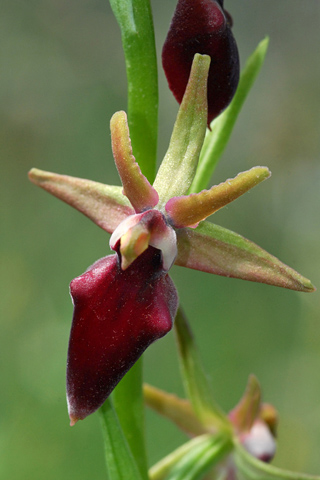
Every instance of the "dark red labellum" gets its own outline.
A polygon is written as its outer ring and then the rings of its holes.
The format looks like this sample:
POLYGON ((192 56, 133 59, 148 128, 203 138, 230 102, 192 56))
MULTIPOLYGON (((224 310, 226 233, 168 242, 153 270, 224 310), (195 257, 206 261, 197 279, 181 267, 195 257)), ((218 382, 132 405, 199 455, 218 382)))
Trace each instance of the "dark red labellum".
POLYGON ((211 56, 211 63, 208 80, 208 125, 229 105, 235 93, 239 80, 239 56, 237 46, 231 30, 232 21, 231 17, 223 8, 223 0, 179 0, 173 18, 162 52, 162 62, 169 86, 178 102, 181 103, 186 87, 191 69, 193 58, 196 53, 205 54, 211 56))
POLYGON ((120 380, 152 342, 164 335, 171 329, 178 302, 175 286, 169 276, 162 271, 161 251, 150 247, 137 258, 125 271, 121 270, 118 254, 112 255, 99 260, 82 275, 71 282, 70 290, 74 303, 74 313, 69 344, 67 370, 67 391, 71 424, 87 416, 99 408, 120 380))

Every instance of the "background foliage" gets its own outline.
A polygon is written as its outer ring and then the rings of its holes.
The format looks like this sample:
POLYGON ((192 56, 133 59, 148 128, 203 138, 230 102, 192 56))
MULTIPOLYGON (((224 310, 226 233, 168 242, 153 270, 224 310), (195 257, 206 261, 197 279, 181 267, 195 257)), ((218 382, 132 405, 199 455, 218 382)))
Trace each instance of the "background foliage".
MULTIPOLYGON (((34 0, 27 2, 12 0, 2 3, 1 28, 1 165, 1 319, 0 478, 35 480, 106 478, 99 419, 94 415, 73 428, 69 428, 65 399, 65 362, 72 307, 67 291, 70 280, 81 273, 98 258, 109 253, 108 238, 84 217, 28 183, 26 173, 32 166, 113 184, 119 183, 111 155, 109 121, 114 111, 126 108, 126 77, 118 27, 106 0, 34 0)), ((215 184, 255 165, 267 165, 274 174, 270 180, 216 215, 214 222, 243 234, 306 275, 319 287, 320 142, 320 65, 318 51, 320 36, 320 5, 318 0, 267 0, 226 0, 226 8, 232 12, 242 63, 267 33, 271 39, 267 61, 240 117, 230 144, 215 174, 215 184)), ((227 410, 235 404, 242 393, 249 373, 255 373, 263 386, 265 400, 274 403, 280 412, 279 449, 274 464, 319 475, 320 399, 320 305, 319 294, 305 295, 261 285, 216 277, 175 267, 172 274, 193 327, 219 403, 227 410)), ((145 359, 145 375, 147 382, 182 395, 172 334, 148 349, 145 359)), ((148 412, 147 427, 150 464, 183 442, 184 437, 169 423, 148 412)), ((165 154, 177 109, 160 68, 160 118, 159 159, 165 154)), ((159 54, 175 5, 174 0, 153 1, 152 5, 159 54)))

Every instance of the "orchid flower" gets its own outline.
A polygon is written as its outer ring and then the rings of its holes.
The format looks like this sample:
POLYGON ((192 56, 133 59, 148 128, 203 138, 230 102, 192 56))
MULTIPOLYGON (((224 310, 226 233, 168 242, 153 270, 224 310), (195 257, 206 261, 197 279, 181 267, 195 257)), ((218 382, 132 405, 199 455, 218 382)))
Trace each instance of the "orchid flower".
POLYGON ((177 292, 168 272, 173 264, 220 275, 260 282, 306 292, 315 290, 309 281, 251 242, 228 230, 204 220, 212 214, 270 176, 267 167, 255 167, 208 190, 187 195, 195 174, 207 124, 207 78, 211 57, 196 54, 188 84, 180 107, 168 150, 160 167, 153 185, 144 177, 133 155, 125 112, 118 112, 111 118, 111 133, 113 154, 123 187, 105 185, 91 181, 32 169, 29 174, 31 181, 80 211, 111 235, 110 246, 115 253, 97 261, 84 273, 71 282, 70 290, 74 305, 74 312, 69 345, 67 368, 67 393, 71 425, 98 409, 120 380, 152 342, 166 334, 172 327, 178 304, 177 292))
MULTIPOLYGON (((236 460, 237 455, 246 452, 257 461, 260 468, 268 468, 272 471, 273 467, 262 466, 272 460, 276 452, 276 432, 278 420, 278 414, 274 407, 270 404, 262 402, 260 385, 255 376, 251 374, 244 394, 239 402, 231 412, 223 417, 224 426, 223 435, 210 421, 204 422, 202 418, 198 416, 190 400, 183 399, 147 384, 144 384, 144 395, 145 403, 156 412, 172 422, 192 439, 153 466, 149 472, 150 480, 166 478, 167 474, 181 462, 187 463, 191 452, 198 448, 198 455, 191 459, 189 468, 197 469, 203 460, 204 455, 215 449, 217 440, 222 440, 224 435, 225 445, 221 448, 222 460, 215 466, 220 478, 231 479, 238 478, 238 468, 236 460)), ((208 462, 207 471, 213 466, 208 462)), ((212 478, 209 474, 208 478, 212 478)))
MULTIPOLYGON (((180 307, 175 320, 175 333, 178 349, 178 353, 186 400, 144 383, 144 397, 146 405, 175 424, 180 429, 188 435, 191 439, 163 458, 149 470, 149 480, 184 479, 183 473, 180 477, 179 472, 193 472, 193 478, 219 478, 229 480, 237 478, 268 478, 272 479, 287 478, 294 479, 296 475, 277 468, 269 464, 276 452, 276 433, 278 422, 278 413, 271 404, 262 402, 262 392, 258 381, 254 375, 250 375, 245 392, 239 402, 227 415, 222 411, 213 398, 209 377, 204 367, 186 316, 180 307)), ((303 474, 300 478, 308 479, 303 474)))
MULTIPOLYGON (((269 464, 276 452, 276 434, 278 419, 277 411, 271 404, 263 403, 260 385, 255 376, 250 375, 244 394, 237 405, 229 413, 223 417, 224 431, 229 431, 234 443, 240 446, 256 459, 269 464)), ((190 437, 199 440, 218 435, 220 430, 216 428, 210 421, 204 422, 194 409, 190 400, 183 399, 147 384, 144 384, 144 397, 146 405, 175 424, 179 428, 190 437)), ((219 468, 224 472, 221 478, 235 478, 233 454, 231 453, 219 468)), ((167 469, 172 468, 174 461, 179 461, 179 456, 170 454, 170 461, 164 458, 150 470, 150 480, 157 476, 154 474, 166 465, 167 469)))

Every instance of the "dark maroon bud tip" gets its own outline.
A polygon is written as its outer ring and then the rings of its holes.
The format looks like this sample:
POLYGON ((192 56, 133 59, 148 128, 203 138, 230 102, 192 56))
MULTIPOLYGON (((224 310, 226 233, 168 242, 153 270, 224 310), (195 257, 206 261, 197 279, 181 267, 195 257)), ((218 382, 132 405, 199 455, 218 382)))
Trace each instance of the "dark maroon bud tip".
POLYGON ((233 19, 229 12, 225 10, 224 11, 224 12, 228 23, 230 28, 231 27, 233 26, 233 19))
POLYGON ((166 40, 163 47, 162 56, 163 67, 168 81, 169 86, 178 102, 181 103, 187 84, 193 59, 196 53, 205 54, 211 56, 211 63, 208 80, 208 125, 229 105, 236 91, 239 80, 239 56, 237 46, 231 30, 232 18, 223 8, 223 0, 178 0, 178 2, 166 40))
POLYGON ((82 275, 71 282, 70 289, 74 304, 74 312, 69 345, 67 368, 67 391, 69 414, 72 425, 97 410, 110 394, 117 384, 150 344, 171 330, 178 302, 175 286, 169 276, 162 271, 161 252, 151 246, 142 254, 125 270, 121 269, 117 253, 99 260, 82 275))

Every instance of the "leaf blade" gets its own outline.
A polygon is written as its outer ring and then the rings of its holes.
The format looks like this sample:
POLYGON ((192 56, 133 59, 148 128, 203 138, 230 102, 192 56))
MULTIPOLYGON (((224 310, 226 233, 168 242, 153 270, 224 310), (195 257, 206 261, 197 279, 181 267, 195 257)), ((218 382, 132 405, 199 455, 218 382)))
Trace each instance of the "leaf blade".
POLYGON ((99 410, 101 419, 107 464, 107 468, 110 480, 142 480, 142 478, 124 435, 110 397, 99 410))

